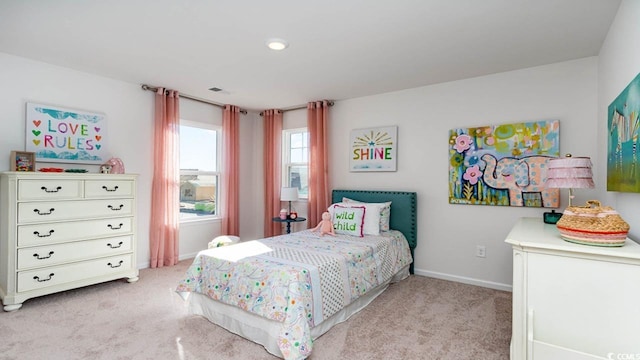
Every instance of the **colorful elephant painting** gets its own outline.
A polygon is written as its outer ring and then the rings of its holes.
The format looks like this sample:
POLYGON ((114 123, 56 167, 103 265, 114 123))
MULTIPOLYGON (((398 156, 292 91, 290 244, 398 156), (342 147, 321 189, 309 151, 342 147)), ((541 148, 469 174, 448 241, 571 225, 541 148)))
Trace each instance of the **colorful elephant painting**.
POLYGON ((553 157, 543 156, 530 156, 521 158, 505 157, 498 160, 491 154, 485 154, 481 158, 486 164, 483 176, 484 183, 488 186, 497 189, 503 189, 508 190, 510 206, 524 206, 524 193, 538 193, 541 198, 543 207, 559 207, 559 189, 545 188, 547 162, 553 157))
POLYGON ((532 122, 516 123, 452 129, 449 133, 449 203, 456 204, 529 207, 550 207, 554 208, 559 206, 559 189, 545 189, 547 161, 559 156, 559 120, 543 120, 532 122))

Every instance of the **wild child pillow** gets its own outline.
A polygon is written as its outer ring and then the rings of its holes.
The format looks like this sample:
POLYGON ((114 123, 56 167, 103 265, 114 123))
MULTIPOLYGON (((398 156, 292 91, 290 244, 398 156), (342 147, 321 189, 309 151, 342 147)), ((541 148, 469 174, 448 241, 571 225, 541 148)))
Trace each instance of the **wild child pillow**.
POLYGON ((365 211, 365 206, 344 206, 337 204, 330 205, 330 212, 332 215, 332 219, 335 232, 339 234, 345 234, 355 236, 363 237, 363 230, 365 211))

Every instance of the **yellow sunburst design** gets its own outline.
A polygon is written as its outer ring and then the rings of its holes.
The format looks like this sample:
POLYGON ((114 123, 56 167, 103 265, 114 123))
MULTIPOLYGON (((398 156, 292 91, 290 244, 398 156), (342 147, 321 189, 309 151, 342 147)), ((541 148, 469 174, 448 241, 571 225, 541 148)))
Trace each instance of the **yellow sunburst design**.
POLYGON ((370 131, 370 134, 364 134, 361 136, 357 136, 353 144, 354 147, 361 147, 384 146, 392 146, 393 142, 391 136, 387 132, 383 132, 377 131, 374 135, 374 131, 370 131))

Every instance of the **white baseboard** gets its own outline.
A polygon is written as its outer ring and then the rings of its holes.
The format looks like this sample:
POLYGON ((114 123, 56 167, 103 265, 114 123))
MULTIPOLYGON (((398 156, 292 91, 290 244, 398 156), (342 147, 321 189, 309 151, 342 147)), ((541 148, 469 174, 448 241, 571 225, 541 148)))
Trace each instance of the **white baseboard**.
POLYGON ((199 251, 196 252, 188 254, 180 254, 179 257, 179 261, 185 260, 188 259, 194 259, 199 252, 199 251))
POLYGON ((512 292, 512 285, 499 283, 483 280, 448 274, 436 272, 417 269, 414 269, 414 273, 417 275, 435 278, 443 280, 452 281, 472 285, 489 288, 497 290, 512 292))
MULTIPOLYGON (((180 254, 178 260, 181 261, 187 259, 191 259, 195 258, 198 252, 194 252, 196 253, 186 254, 180 254)), ((138 263, 137 267, 138 267, 139 270, 145 269, 150 267, 150 261, 147 261, 143 263, 138 263)))
MULTIPOLYGON (((417 269, 414 269, 415 275, 430 277, 443 280, 451 281, 498 290, 512 292, 512 286, 508 284, 504 284, 488 281, 454 275, 436 272, 417 269)), ((182 254, 179 256, 179 260, 192 259, 197 255, 197 252, 189 254, 182 254)), ((138 269, 144 269, 149 267, 149 262, 145 262, 144 264, 138 264, 138 269)))

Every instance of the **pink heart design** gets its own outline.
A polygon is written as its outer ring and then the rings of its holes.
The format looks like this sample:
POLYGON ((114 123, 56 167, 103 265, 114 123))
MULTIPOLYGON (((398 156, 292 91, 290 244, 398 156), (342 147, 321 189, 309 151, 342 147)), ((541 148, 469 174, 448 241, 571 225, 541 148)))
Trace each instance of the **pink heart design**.
POLYGON ((37 127, 41 124, 41 120, 33 120, 34 125, 37 127))

